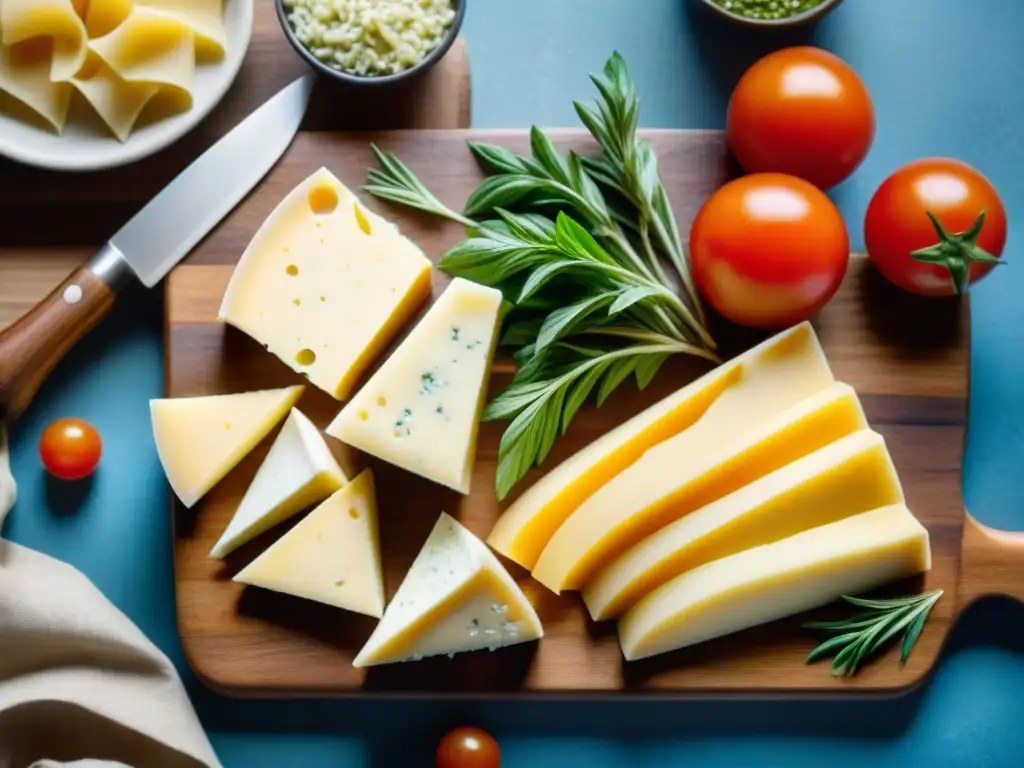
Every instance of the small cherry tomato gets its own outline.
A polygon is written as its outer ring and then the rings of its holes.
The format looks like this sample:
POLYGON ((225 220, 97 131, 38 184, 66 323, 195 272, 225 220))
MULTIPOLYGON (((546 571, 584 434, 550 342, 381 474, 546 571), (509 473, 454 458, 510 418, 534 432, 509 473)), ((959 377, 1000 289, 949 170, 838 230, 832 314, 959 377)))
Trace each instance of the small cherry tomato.
POLYGON ((981 279, 995 267, 1003 251, 1007 236, 1007 217, 1002 201, 992 184, 979 171, 964 163, 950 158, 927 158, 908 163, 897 170, 882 183, 869 203, 864 224, 865 245, 870 258, 886 278, 907 291, 928 296, 940 296, 966 292, 970 284, 981 279))
POLYGON ((438 747, 436 757, 436 768, 500 768, 500 751, 496 740, 484 730, 469 726, 461 726, 450 731, 442 739, 438 747))
POLYGON ((63 418, 52 423, 44 431, 40 439, 39 448, 41 458, 44 466, 49 473, 62 480, 79 480, 92 474, 98 465, 102 454, 102 442, 99 432, 88 422, 75 418, 63 418))
POLYGON ((862 80, 842 59, 826 51, 812 47, 791 47, 771 53, 753 64, 740 79, 731 96, 727 116, 727 140, 739 163, 749 173, 778 172, 796 175, 825 190, 851 175, 866 155, 875 137, 875 116, 871 98, 862 80))
POLYGON ((765 329, 789 326, 809 318, 830 300, 844 279, 849 261, 849 237, 840 213, 824 193, 807 181, 785 174, 751 174, 725 184, 706 201, 695 218, 690 235, 690 259, 693 278, 700 293, 721 315, 741 325, 765 329))

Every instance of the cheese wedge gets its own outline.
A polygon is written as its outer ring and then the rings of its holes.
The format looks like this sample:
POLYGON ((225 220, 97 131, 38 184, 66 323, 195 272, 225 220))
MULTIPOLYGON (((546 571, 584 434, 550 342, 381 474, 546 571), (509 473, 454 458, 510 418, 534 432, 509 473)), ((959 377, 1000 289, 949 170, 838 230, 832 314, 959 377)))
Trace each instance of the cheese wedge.
POLYGON ((241 461, 273 428, 288 412, 303 393, 304 387, 300 385, 286 388, 233 394, 196 397, 155 399, 149 402, 157 452, 172 489, 186 507, 191 507, 241 461))
POLYGON ((414 660, 442 654, 451 655, 488 648, 492 650, 537 639, 544 634, 537 614, 519 587, 490 550, 477 538, 449 515, 442 513, 372 635, 354 660, 354 666, 361 667, 414 660))
POLYGON ((624 657, 631 661, 678 649, 825 605, 845 595, 854 595, 930 569, 931 557, 928 532, 903 504, 873 510, 794 535, 788 538, 720 559, 676 577, 645 597, 620 620, 618 630, 624 657))
POLYGON ((582 503, 609 480, 640 458, 648 449, 685 430, 696 422, 723 392, 745 381, 751 381, 778 365, 786 369, 805 367, 811 381, 832 380, 828 364, 810 323, 803 323, 774 336, 743 354, 723 364, 604 435, 550 471, 522 494, 499 518, 486 541, 495 550, 527 568, 534 568, 542 551, 556 531, 582 503))
POLYGON ((246 542, 333 494, 346 483, 347 479, 315 425, 297 409, 293 408, 223 534, 210 553, 211 557, 222 558, 246 542))
MULTIPOLYGON (((767 390, 760 394, 768 419, 758 413, 757 402, 726 399, 726 394, 739 393, 739 388, 725 393, 692 428, 649 450, 643 457, 591 496, 557 531, 541 555, 533 572, 534 578, 555 592, 582 588, 600 569, 645 537, 677 519, 781 467, 867 425, 855 392, 847 385, 835 383, 783 410, 768 407, 773 399, 767 390)), ((796 386, 795 380, 789 385, 780 382, 776 387, 796 386)))
POLYGON ((859 513, 905 501, 902 487, 882 436, 866 428, 844 437, 753 482, 681 518, 639 542, 599 572, 583 590, 583 598, 594 621, 617 618, 649 592, 682 573, 712 561, 859 513))
POLYGON ((399 347, 341 411, 326 432, 348 444, 409 471, 468 495, 470 489, 478 432, 497 336, 502 292, 456 277, 399 347))
POLYGON ((218 318, 253 337, 294 370, 308 377, 310 382, 340 400, 347 399, 364 371, 430 294, 431 264, 425 255, 393 225, 362 206, 354 194, 326 169, 320 169, 292 190, 259 229, 242 256, 227 288, 218 318))
POLYGON ((379 542, 378 519, 372 470, 366 469, 349 483, 326 499, 262 554, 234 577, 234 581, 308 599, 378 618, 383 614, 385 601, 379 542))

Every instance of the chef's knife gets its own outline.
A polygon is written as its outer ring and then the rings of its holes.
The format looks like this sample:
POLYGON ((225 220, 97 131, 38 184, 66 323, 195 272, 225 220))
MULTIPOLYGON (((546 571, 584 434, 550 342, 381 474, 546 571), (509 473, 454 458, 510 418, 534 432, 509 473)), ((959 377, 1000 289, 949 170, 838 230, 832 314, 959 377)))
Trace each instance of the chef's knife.
POLYGON ((289 147, 302 121, 316 76, 311 72, 285 87, 194 161, 114 235, 97 253, 25 316, 0 335, 0 422, 16 417, 25 409, 43 381, 64 354, 108 313, 119 290, 134 279, 151 289, 255 187, 289 147))

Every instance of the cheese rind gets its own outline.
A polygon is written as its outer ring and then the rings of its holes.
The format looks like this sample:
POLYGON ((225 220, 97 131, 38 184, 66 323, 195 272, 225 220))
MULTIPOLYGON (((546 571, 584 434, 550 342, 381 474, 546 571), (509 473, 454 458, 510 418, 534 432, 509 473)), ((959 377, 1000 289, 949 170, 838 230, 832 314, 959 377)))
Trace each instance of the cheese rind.
POLYGON ((488 648, 492 650, 537 639, 544 635, 540 620, 523 592, 490 550, 469 531, 449 515, 442 513, 428 538, 371 636, 354 660, 354 666, 361 667, 415 660, 430 656, 468 652, 488 648))
POLYGON ((297 409, 293 408, 271 447, 230 522, 209 555, 214 558, 222 558, 246 542, 332 494, 346 483, 347 479, 315 425, 297 409))
POLYGON ((624 657, 630 662, 692 645, 828 604, 846 594, 857 594, 930 569, 931 555, 928 532, 903 504, 873 510, 803 532, 788 538, 719 559, 672 579, 639 602, 619 621, 619 635, 624 657))
POLYGON ((682 432, 696 423, 722 393, 745 379, 751 371, 771 365, 770 360, 794 357, 805 358, 809 367, 817 367, 825 377, 831 377, 825 357, 812 326, 805 322, 777 334, 733 359, 724 363, 601 437, 550 471, 523 493, 500 517, 486 542, 497 551, 527 568, 534 568, 543 550, 560 526, 592 495, 610 479, 634 463, 650 448, 682 432))
POLYGON ((303 393, 305 387, 299 385, 286 388, 210 396, 154 399, 150 403, 152 424, 157 451, 172 489, 186 507, 191 507, 241 461, 273 428, 288 412, 303 393))
POLYGON ((403 342, 341 411, 325 432, 348 444, 409 471, 468 495, 470 489, 478 432, 497 336, 502 292, 456 277, 403 342))
POLYGON ((315 601, 378 618, 383 615, 385 599, 380 553, 378 519, 372 470, 366 469, 353 480, 326 499, 262 554, 234 577, 234 581, 315 601))
MULTIPOLYGON (((756 402, 761 398, 771 401, 767 390, 741 402, 727 403, 724 394, 696 425, 654 448, 595 493, 561 526, 542 553, 533 572, 534 578, 555 592, 581 588, 602 568, 634 544, 675 520, 843 436, 868 426, 854 390, 845 384, 835 383, 783 410, 766 409, 760 417, 756 402)), ((777 383, 779 390, 796 384, 777 383)))
POLYGON ((335 176, 322 167, 292 190, 265 221, 244 252, 225 293, 218 318, 248 334, 295 371, 307 376, 311 383, 340 400, 347 399, 365 370, 430 294, 431 261, 392 224, 367 209, 335 176))
POLYGON ((733 492, 686 515, 639 542, 601 570, 583 590, 582 596, 594 621, 617 618, 647 594, 677 575, 712 561, 860 513, 905 501, 901 485, 882 436, 866 428, 844 437, 733 492))

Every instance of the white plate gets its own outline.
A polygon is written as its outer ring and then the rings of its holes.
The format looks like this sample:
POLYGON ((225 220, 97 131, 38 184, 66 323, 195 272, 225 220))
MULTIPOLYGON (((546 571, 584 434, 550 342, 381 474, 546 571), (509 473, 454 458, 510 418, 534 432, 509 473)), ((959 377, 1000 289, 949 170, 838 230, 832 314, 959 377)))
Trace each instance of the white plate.
POLYGON ((56 170, 83 171, 109 168, 130 163, 153 154, 179 139, 204 118, 223 97, 237 75, 249 45, 253 26, 254 0, 224 0, 224 20, 228 48, 220 61, 197 63, 192 105, 189 110, 147 121, 145 113, 125 142, 120 142, 77 93, 63 133, 59 135, 40 121, 25 121, 6 109, 0 112, 0 154, 29 165, 56 170))

